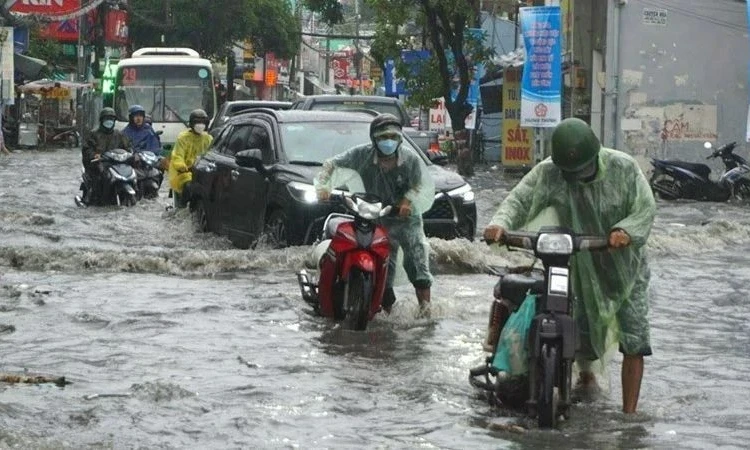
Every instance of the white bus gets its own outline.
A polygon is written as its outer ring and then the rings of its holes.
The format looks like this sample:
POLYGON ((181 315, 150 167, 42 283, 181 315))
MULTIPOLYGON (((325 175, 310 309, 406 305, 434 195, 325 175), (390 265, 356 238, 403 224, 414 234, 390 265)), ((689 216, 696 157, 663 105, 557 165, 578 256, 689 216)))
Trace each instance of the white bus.
POLYGON ((117 114, 117 128, 122 129, 128 124, 128 108, 133 105, 141 105, 152 118, 154 130, 163 132, 161 139, 163 147, 168 150, 172 147, 179 133, 186 129, 190 112, 198 108, 204 109, 212 120, 216 110, 216 96, 212 66, 210 61, 201 57, 195 50, 186 48, 148 47, 136 51, 128 58, 118 61, 114 83, 114 108, 117 114))

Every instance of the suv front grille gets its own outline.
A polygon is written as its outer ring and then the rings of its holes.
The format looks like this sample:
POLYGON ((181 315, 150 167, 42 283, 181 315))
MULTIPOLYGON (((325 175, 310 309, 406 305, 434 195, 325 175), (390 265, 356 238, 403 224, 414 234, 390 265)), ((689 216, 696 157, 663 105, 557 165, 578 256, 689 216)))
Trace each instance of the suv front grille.
POLYGON ((430 210, 423 214, 423 219, 445 219, 454 220, 455 218, 453 207, 452 207, 450 198, 444 196, 440 198, 435 200, 430 210))

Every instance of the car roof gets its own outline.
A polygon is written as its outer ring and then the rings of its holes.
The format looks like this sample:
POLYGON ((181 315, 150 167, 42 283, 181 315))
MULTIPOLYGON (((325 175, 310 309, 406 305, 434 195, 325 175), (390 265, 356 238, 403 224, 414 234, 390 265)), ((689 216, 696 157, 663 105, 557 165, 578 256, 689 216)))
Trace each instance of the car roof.
POLYGON ((311 100, 323 102, 346 102, 355 101, 377 103, 400 103, 399 99, 392 97, 365 95, 332 95, 323 94, 319 95, 312 95, 303 97, 301 101, 311 100))
POLYGON ((259 115, 270 115, 274 117, 277 122, 307 122, 318 121, 322 122, 329 121, 360 122, 368 123, 372 121, 373 115, 366 112, 338 111, 298 110, 277 110, 265 108, 258 108, 240 112, 236 115, 230 118, 231 123, 241 123, 259 115))
POLYGON ((292 102, 284 101, 258 100, 234 100, 232 101, 226 101, 225 103, 228 109, 229 108, 237 106, 260 107, 269 107, 273 108, 278 107, 291 107, 292 102))

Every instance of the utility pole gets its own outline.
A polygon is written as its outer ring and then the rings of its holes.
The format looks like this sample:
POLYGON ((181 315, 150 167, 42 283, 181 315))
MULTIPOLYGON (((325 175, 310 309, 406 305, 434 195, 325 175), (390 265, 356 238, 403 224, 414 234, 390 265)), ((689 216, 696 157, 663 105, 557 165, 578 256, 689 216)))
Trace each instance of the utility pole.
POLYGON ((355 0, 355 34, 357 37, 355 41, 355 46, 356 52, 355 56, 356 72, 356 77, 358 81, 357 92, 361 94, 362 82, 361 66, 362 61, 362 57, 359 44, 360 23, 359 0, 355 0))

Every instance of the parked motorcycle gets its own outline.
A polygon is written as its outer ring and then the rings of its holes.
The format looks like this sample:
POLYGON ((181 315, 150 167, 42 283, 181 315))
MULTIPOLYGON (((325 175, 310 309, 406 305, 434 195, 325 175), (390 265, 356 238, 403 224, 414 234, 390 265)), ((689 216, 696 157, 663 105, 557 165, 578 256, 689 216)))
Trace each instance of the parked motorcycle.
MULTIPOLYGON (((535 256, 542 262, 543 268, 525 267, 499 274, 500 279, 494 289, 495 300, 491 306, 488 338, 483 348, 491 354, 482 366, 470 370, 469 380, 472 385, 487 392, 491 403, 506 405, 515 408, 525 406, 530 416, 537 418, 539 428, 554 428, 560 416, 568 416, 570 404, 572 369, 577 348, 577 329, 572 313, 573 296, 569 275, 569 267, 571 256, 580 251, 604 250, 609 246, 607 236, 583 236, 561 227, 543 227, 536 233, 506 231, 503 240, 506 245, 534 251, 535 256), (531 312, 533 316, 528 328, 528 335, 525 342, 528 353, 528 368, 525 374, 511 376, 498 367, 497 353, 501 350, 498 346, 504 325, 511 320, 511 314, 520 309, 525 301, 533 301, 531 312)), ((505 351, 519 351, 506 348, 505 351)))
MULTIPOLYGON (((105 180, 106 189, 99 193, 102 197, 99 203, 103 205, 134 206, 137 201, 137 194, 136 190, 137 174, 132 166, 134 157, 132 153, 123 149, 113 149, 103 153, 99 158, 90 162, 104 165, 102 175, 105 180)), ((84 170, 80 187, 83 195, 75 197, 75 201, 78 206, 87 206, 90 202, 93 187, 92 181, 84 170)))
MULTIPOLYGON (((750 180, 747 176, 750 169, 745 159, 733 153, 737 143, 732 142, 715 149, 706 159, 721 158, 725 166, 725 170, 718 181, 711 180, 711 167, 701 163, 693 163, 677 160, 666 160, 652 159, 653 173, 649 183, 656 194, 665 200, 688 199, 723 202, 733 198, 741 200, 750 198, 750 180)), ((707 142, 703 145, 707 149, 713 149, 712 143, 707 142)))
POLYGON ((321 315, 341 322, 347 328, 355 330, 365 330, 369 321, 380 311, 386 283, 390 250, 388 234, 384 227, 377 220, 387 215, 393 210, 392 206, 385 206, 374 194, 336 194, 331 196, 331 201, 343 203, 352 214, 330 213, 323 226, 323 239, 316 247, 314 254, 319 270, 319 282, 315 282, 306 270, 299 271, 297 275, 303 299, 310 304, 321 315))
POLYGON ((137 152, 135 158, 135 169, 137 177, 137 196, 138 200, 145 198, 150 199, 157 198, 159 190, 163 181, 163 170, 161 169, 162 157, 150 151, 137 152))

